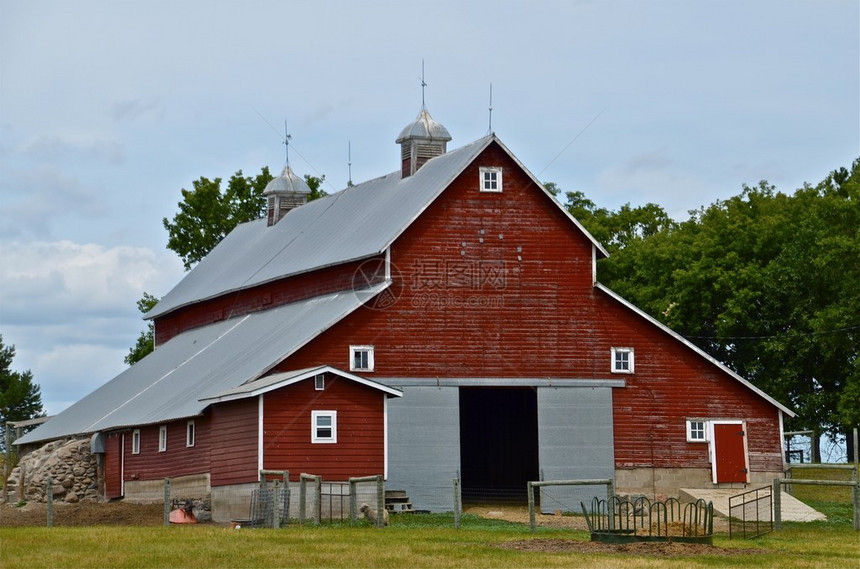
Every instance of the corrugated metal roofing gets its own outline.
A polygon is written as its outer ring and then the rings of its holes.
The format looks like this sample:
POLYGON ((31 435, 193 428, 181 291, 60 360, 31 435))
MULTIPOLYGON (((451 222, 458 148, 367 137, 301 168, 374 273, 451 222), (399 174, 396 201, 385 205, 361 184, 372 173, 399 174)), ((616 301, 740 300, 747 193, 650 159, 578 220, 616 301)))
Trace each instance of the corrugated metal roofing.
MULTIPOLYGON (((398 171, 311 202, 291 211, 274 226, 268 227, 265 219, 248 222, 237 227, 217 246, 172 290, 147 314, 147 318, 155 318, 189 304, 285 277, 382 253, 463 170, 483 150, 494 140, 516 160, 493 134, 462 147, 431 159, 414 174, 403 179, 398 171)), ((604 250, 572 216, 574 222, 604 255, 604 250)))
POLYGON ((22 444, 47 440, 74 434, 84 434, 126 426, 152 424, 199 415, 209 403, 200 400, 233 389, 258 378, 320 333, 356 309, 371 296, 387 289, 388 283, 357 293, 350 291, 326 295, 239 317, 184 332, 164 344, 142 360, 16 442, 22 444))
POLYGON ((220 393, 205 397, 203 401, 214 403, 237 400, 252 397, 302 381, 320 374, 330 373, 378 390, 390 396, 401 397, 401 390, 370 379, 354 375, 328 365, 314 367, 273 374, 220 393))

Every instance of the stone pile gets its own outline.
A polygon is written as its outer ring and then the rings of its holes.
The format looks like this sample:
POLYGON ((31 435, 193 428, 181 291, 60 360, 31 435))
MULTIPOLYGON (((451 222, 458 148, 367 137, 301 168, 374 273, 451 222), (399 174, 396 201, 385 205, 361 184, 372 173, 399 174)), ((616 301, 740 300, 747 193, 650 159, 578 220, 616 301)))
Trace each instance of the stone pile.
POLYGON ((42 502, 46 502, 46 483, 51 478, 54 500, 74 503, 83 500, 97 500, 97 459, 90 451, 89 440, 83 439, 54 441, 22 457, 17 467, 13 469, 7 481, 10 501, 20 500, 42 502))

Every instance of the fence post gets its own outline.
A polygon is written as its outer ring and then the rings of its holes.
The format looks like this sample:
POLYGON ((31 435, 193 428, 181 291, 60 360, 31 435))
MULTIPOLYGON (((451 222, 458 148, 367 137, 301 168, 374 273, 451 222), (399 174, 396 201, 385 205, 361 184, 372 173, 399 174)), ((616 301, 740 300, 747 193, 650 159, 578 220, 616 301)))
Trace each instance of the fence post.
POLYGON ((532 481, 527 481, 527 493, 529 512, 529 520, 531 533, 535 533, 536 529, 535 510, 534 487, 532 481))
POLYGON ((171 495, 171 491, 170 487, 171 483, 170 478, 165 478, 164 483, 163 511, 164 515, 163 524, 168 527, 170 523, 169 519, 171 507, 170 497, 171 495))
POLYGON ((855 484, 852 489, 853 501, 853 524, 854 530, 860 531, 860 485, 856 483, 855 484))
POLYGON ((377 475, 377 510, 378 514, 377 519, 377 527, 383 527, 384 523, 385 499, 385 489, 384 480, 382 475, 377 475))
POLYGON ((307 494, 305 474, 300 474, 299 499, 299 519, 300 523, 304 523, 306 519, 306 506, 307 494))
POLYGON ((49 476, 46 483, 46 494, 47 514, 47 518, 46 523, 47 527, 53 527, 53 489, 52 485, 53 483, 52 478, 53 477, 49 476))
POLYGON ((272 508, 273 516, 273 520, 272 525, 273 529, 280 529, 280 516, 281 512, 280 495, 281 490, 280 485, 280 481, 275 480, 273 486, 273 504, 272 508))
POLYGON ((349 481, 349 492, 350 514, 350 520, 352 524, 357 523, 358 516, 357 497, 357 482, 351 478, 349 481))
POLYGON ((314 479, 314 496, 313 500, 314 518, 314 523, 318 526, 321 522, 321 496, 322 476, 318 475, 314 479))
POLYGON ((782 529, 781 510, 781 482, 779 478, 775 478, 773 482, 773 507, 774 527, 777 531, 782 529))
POLYGON ((453 489, 454 523, 455 530, 460 528, 461 505, 460 498, 460 482, 458 478, 452 478, 453 489))

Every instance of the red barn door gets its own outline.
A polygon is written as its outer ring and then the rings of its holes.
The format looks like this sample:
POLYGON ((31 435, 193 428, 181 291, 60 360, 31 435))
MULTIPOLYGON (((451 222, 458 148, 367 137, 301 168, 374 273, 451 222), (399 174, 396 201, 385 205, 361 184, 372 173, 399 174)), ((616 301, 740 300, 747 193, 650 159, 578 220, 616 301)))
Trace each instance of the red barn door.
POLYGON ((713 423, 714 469, 715 482, 735 482, 746 483, 748 479, 748 466, 746 450, 746 435, 743 423, 713 423))

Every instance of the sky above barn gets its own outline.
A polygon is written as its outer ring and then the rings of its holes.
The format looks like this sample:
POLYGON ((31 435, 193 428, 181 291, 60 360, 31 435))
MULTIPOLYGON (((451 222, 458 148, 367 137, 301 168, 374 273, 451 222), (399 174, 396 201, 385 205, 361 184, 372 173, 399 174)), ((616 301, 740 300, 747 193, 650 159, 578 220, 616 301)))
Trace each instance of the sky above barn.
POLYGON ((0 1, 0 332, 6 345, 16 345, 15 370, 32 370, 48 413, 55 414, 125 369, 123 359, 144 327, 135 304, 144 291, 163 297, 184 275, 180 260, 167 248, 162 218, 174 216, 181 191, 201 176, 226 179, 239 170, 253 176, 267 165, 276 175, 284 165, 283 127, 290 125, 290 164, 299 174, 326 175, 325 191, 344 189, 350 174, 356 183, 398 170, 399 151, 394 138, 421 110, 423 61, 426 108, 451 132, 453 149, 488 134, 492 83, 492 129, 540 181, 553 181, 564 191, 580 190, 602 208, 659 203, 675 220, 765 179, 787 194, 860 157, 860 5, 856 0, 660 1, 495 0, 411 2, 381 0, 203 1, 0 1))

